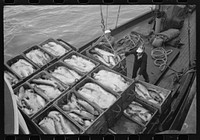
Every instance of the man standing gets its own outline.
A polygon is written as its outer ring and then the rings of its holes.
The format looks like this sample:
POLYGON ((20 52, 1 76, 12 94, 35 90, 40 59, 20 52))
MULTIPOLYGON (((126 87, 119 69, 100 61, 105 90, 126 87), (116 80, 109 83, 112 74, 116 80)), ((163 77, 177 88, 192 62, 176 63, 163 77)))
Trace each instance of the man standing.
POLYGON ((132 78, 135 78, 133 79, 138 80, 142 74, 143 78, 144 76, 145 82, 149 82, 149 77, 147 73, 147 55, 144 50, 144 46, 142 46, 136 49, 137 50, 132 50, 128 52, 125 53, 125 56, 127 56, 131 54, 134 54, 135 58, 134 66, 133 69, 133 73, 132 78), (138 72, 138 70, 140 67, 140 71, 138 72), (138 73, 138 74, 137 76, 137 71, 138 73))

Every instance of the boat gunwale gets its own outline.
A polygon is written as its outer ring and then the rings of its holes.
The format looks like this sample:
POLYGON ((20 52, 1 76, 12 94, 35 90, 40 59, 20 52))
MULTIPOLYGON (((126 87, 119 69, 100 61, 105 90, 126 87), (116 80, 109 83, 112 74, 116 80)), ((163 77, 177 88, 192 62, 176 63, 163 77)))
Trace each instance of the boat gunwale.
MULTIPOLYGON (((130 20, 119 26, 111 31, 111 34, 114 36, 120 32, 127 29, 128 28, 132 27, 149 18, 153 16, 153 12, 155 12, 150 10, 130 20)), ((91 41, 88 43, 80 47, 77 51, 81 53, 82 52, 85 50, 87 50, 89 47, 91 45, 97 41, 101 36, 99 36, 94 38, 93 37, 92 41, 91 41)))

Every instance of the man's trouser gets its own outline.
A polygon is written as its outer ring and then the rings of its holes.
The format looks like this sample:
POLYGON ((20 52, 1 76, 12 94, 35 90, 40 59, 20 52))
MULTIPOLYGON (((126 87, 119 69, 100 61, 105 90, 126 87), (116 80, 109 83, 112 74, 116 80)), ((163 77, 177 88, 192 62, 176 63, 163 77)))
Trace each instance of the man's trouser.
MULTIPOLYGON (((132 78, 136 78, 137 72, 140 67, 141 66, 135 65, 134 65, 132 78)), ((149 77, 147 73, 146 68, 145 68, 142 74, 143 78, 144 76, 145 82, 149 82, 149 77)))

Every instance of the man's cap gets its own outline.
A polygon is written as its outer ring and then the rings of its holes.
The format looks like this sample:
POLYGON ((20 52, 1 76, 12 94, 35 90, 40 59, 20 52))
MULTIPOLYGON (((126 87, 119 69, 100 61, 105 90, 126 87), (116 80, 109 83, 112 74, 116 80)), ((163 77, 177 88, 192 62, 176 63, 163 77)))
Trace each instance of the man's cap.
POLYGON ((143 50, 140 46, 136 51, 136 52, 141 53, 143 52, 143 50))
POLYGON ((110 33, 112 32, 110 30, 106 30, 105 33, 105 34, 110 33))

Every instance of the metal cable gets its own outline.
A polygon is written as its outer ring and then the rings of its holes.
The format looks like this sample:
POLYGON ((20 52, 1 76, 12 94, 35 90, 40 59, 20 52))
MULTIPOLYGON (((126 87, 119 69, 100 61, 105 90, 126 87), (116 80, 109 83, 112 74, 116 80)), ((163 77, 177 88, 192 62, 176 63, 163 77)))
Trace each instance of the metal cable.
POLYGON ((120 12, 121 5, 119 5, 117 18, 115 28, 117 28, 118 20, 120 12))
POLYGON ((102 25, 101 26, 103 33, 105 31, 104 18, 103 17, 102 6, 100 4, 100 10, 101 22, 102 25))
POLYGON ((107 25, 108 11, 108 6, 107 4, 106 15, 106 27, 105 25, 106 29, 108 28, 107 25))

